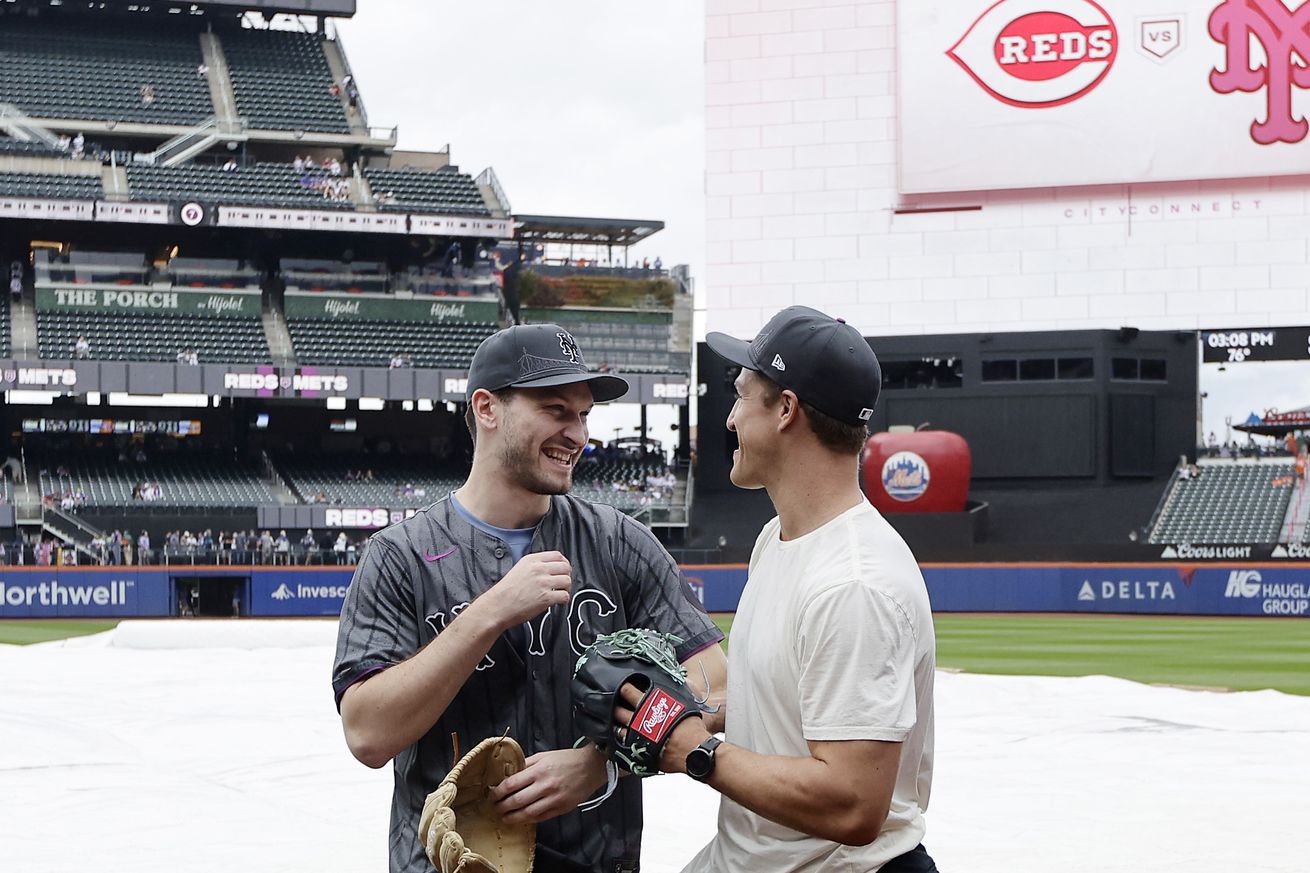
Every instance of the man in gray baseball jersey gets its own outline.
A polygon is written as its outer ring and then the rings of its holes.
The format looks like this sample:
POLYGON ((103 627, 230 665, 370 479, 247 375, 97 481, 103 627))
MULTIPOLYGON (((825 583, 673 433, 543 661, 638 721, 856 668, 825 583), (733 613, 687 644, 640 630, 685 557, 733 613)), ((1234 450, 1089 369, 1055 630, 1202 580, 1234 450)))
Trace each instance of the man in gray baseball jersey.
MULTIPOLYGON (((356 758, 374 768, 394 760, 395 777, 390 832, 391 873, 427 873, 431 868, 416 833, 422 802, 454 763, 453 733, 462 751, 507 729, 529 754, 527 767, 495 789, 506 817, 539 822, 536 873, 563 871, 622 873, 638 870, 642 822, 641 789, 638 779, 621 779, 611 798, 584 812, 577 807, 607 786, 604 758, 591 747, 576 749, 569 686, 575 660, 597 635, 629 627, 652 627, 684 639, 677 652, 695 682, 704 674, 717 701, 726 689, 726 663, 717 629, 680 575, 676 564, 647 528, 613 508, 569 497, 573 470, 587 442, 586 418, 594 403, 618 399, 628 390, 622 378, 589 372, 572 336, 557 325, 511 326, 482 342, 469 369, 467 420, 476 445, 471 473, 458 492, 376 535, 351 584, 341 616, 332 681, 348 744, 356 758)), ((722 729, 722 713, 709 717, 711 730, 722 729)))

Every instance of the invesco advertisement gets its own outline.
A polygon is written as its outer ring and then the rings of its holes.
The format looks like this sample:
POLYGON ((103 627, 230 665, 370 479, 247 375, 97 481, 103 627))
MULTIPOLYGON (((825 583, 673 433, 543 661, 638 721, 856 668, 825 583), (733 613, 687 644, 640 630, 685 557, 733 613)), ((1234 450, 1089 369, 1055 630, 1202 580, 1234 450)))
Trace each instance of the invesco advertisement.
POLYGON ((1308 100, 1304 57, 1310 54, 1310 4, 1288 0, 1176 0, 1166 3, 1137 0, 904 0, 897 4, 901 191, 915 193, 1304 174, 1308 100))
MULTIPOLYGON (((1037 612, 1288 617, 1310 618, 1310 563, 1276 567, 1267 564, 1181 565, 929 565, 922 569, 935 612, 1037 612)), ((180 568, 176 570, 128 567, 104 569, 11 568, 0 570, 0 618, 64 618, 164 617, 175 614, 181 584, 231 584, 234 578, 250 580, 243 616, 338 616, 352 579, 353 568, 180 568)), ((744 565, 683 566, 683 575, 692 593, 711 612, 734 612, 749 583, 744 565)))

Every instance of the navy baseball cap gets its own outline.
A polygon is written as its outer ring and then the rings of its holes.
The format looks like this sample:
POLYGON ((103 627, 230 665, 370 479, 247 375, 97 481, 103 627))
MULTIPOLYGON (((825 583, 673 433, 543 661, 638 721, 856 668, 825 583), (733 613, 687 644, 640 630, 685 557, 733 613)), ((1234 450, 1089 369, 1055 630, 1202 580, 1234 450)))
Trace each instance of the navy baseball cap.
POLYGON ((786 308, 773 317, 750 343, 719 332, 708 333, 706 340, 712 350, 733 364, 759 372, 782 387, 793 391, 799 399, 837 420, 851 425, 868 424, 881 388, 881 369, 875 354, 858 330, 841 319, 832 317, 809 307, 797 305, 786 308))
POLYGON ((548 387, 584 382, 589 383, 595 402, 608 402, 624 396, 629 388, 627 381, 614 375, 594 373, 589 370, 573 336, 560 326, 553 324, 512 325, 484 339, 474 354, 469 370, 466 396, 469 400, 477 389, 485 389, 493 392, 509 388, 525 388, 548 387))

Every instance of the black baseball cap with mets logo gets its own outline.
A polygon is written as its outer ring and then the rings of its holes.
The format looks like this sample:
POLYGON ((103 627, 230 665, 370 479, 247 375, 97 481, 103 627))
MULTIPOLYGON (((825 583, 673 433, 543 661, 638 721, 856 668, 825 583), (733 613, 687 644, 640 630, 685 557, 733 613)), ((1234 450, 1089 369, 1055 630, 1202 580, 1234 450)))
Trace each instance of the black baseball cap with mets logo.
POLYGON ((857 329, 840 318, 835 318, 809 307, 797 305, 786 308, 774 316, 749 343, 719 332, 708 333, 706 340, 711 349, 729 362, 758 372, 821 412, 841 422, 852 425, 867 424, 872 415, 881 386, 881 369, 875 353, 857 329))
POLYGON ((470 401, 475 390, 484 389, 493 392, 509 388, 551 387, 582 382, 588 382, 595 402, 606 402, 622 398, 630 388, 628 382, 618 376, 590 371, 574 338, 568 331, 556 324, 515 325, 501 330, 484 339, 475 352, 469 369, 466 396, 470 401))

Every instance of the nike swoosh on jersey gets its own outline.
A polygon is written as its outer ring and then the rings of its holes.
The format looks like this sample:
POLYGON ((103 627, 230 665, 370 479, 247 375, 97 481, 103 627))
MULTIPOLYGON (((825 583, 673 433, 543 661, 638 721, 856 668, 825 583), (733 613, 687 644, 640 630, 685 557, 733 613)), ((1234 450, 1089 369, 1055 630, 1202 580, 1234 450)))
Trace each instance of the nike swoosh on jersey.
POLYGON ((435 554, 429 552, 424 554, 424 560, 428 562, 433 562, 438 561, 447 557, 455 552, 457 547, 453 546, 445 551, 435 554))

